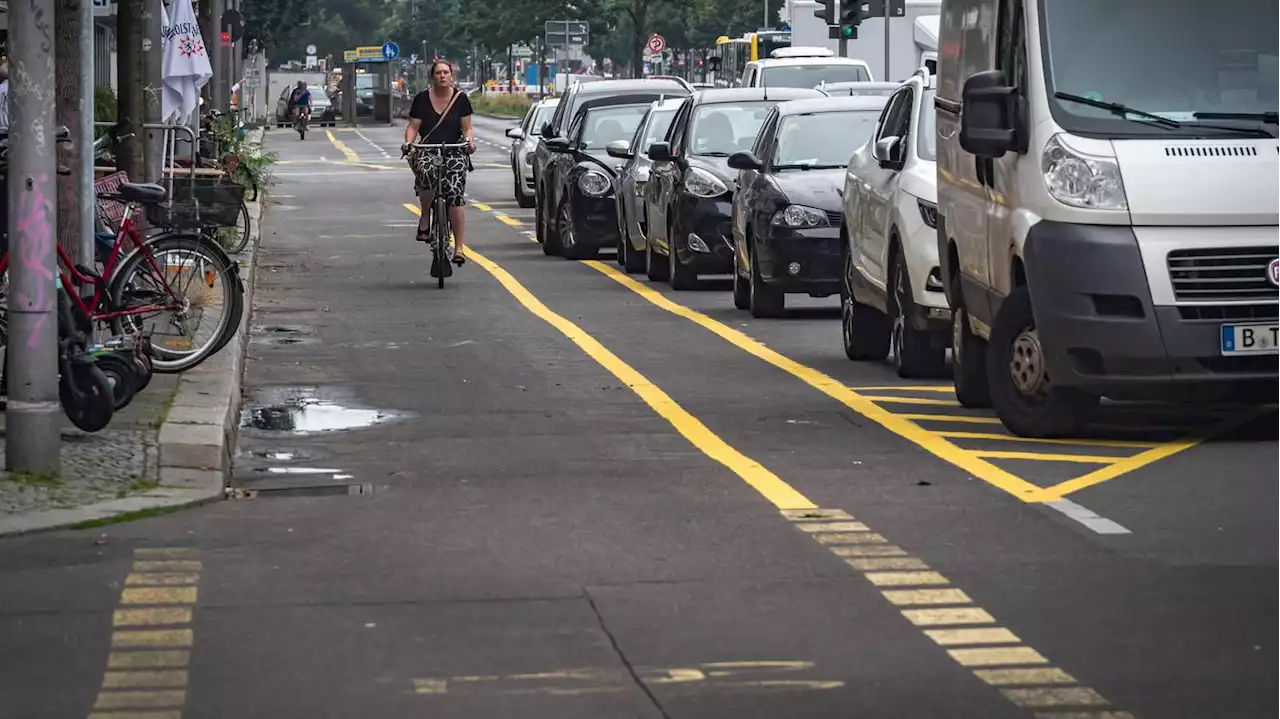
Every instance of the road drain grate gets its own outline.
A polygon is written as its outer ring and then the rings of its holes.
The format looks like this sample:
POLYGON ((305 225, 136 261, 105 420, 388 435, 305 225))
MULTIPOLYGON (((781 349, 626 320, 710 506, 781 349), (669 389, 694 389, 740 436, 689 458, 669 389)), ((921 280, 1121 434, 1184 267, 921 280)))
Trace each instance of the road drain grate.
POLYGON ((373 485, 369 483, 351 483, 347 484, 329 484, 263 488, 232 487, 227 490, 228 498, 241 500, 245 499, 283 497, 312 496, 372 496, 374 492, 373 485))

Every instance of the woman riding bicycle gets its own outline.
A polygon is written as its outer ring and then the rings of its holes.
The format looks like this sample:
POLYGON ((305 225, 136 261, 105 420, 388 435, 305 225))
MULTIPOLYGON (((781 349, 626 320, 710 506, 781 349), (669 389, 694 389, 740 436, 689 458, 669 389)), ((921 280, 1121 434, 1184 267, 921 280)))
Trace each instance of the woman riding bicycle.
MULTIPOLYGON (((453 87, 453 67, 447 60, 436 60, 431 66, 431 86, 415 96, 412 103, 402 151, 407 155, 412 154, 411 162, 415 176, 415 191, 419 198, 422 210, 416 240, 426 242, 430 240, 428 223, 435 190, 430 162, 437 158, 444 163, 443 178, 439 189, 449 208, 449 216, 454 238, 454 264, 461 266, 466 262, 464 251, 465 214, 464 199, 469 154, 476 150, 472 126, 473 109, 467 95, 453 87), (464 151, 425 150, 413 148, 411 143, 430 144, 462 143, 464 139, 467 145, 464 151)), ((433 262, 432 277, 438 272, 449 273, 449 267, 436 268, 433 262)))

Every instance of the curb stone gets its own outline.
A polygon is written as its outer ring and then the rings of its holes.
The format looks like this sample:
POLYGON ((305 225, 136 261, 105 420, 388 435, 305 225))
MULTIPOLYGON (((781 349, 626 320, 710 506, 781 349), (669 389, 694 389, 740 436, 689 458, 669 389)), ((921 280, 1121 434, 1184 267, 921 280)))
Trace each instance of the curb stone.
POLYGON ((244 311, 236 335, 222 350, 195 368, 181 374, 171 407, 158 431, 159 463, 159 487, 137 495, 79 507, 49 510, 0 518, 0 537, 11 536, 65 528, 88 521, 109 519, 120 515, 155 509, 169 509, 193 506, 224 498, 231 471, 232 458, 239 424, 242 373, 246 357, 255 277, 257 246, 261 239, 261 222, 265 207, 265 193, 261 193, 257 203, 249 203, 252 237, 247 252, 231 259, 239 263, 244 289, 244 311))

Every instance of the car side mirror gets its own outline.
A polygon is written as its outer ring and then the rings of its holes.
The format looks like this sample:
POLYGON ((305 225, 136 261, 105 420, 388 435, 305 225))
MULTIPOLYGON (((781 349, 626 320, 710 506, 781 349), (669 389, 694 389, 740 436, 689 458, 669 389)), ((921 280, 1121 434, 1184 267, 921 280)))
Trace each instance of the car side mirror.
POLYGON ((525 134, 522 129, 517 127, 515 128, 511 128, 506 131, 505 135, 509 138, 517 140, 525 139, 525 134))
POLYGON ((650 160, 657 162, 671 162, 674 158, 671 151, 670 143, 665 142, 659 142, 653 144, 648 148, 647 155, 650 160))
POLYGON ((758 171, 762 169, 763 163, 749 151, 739 151, 731 154, 727 159, 727 163, 730 168, 741 170, 753 170, 758 171))
POLYGON ((608 156, 618 159, 627 160, 631 159, 634 155, 630 150, 630 143, 625 140, 618 140, 607 144, 605 149, 608 156))
POLYGON ((873 156, 881 168, 891 170, 901 170, 904 165, 902 138, 897 136, 888 136, 877 141, 873 148, 873 156))
POLYGON ((965 80, 962 91, 960 145, 966 152, 983 157, 999 158, 1007 152, 1017 150, 1017 132, 1014 122, 1014 104, 1017 88, 1008 86, 1004 71, 990 70, 971 75, 965 80))
POLYGON ((548 150, 552 152, 567 152, 570 148, 570 144, 569 139, 557 137, 552 137, 544 140, 544 143, 548 150))

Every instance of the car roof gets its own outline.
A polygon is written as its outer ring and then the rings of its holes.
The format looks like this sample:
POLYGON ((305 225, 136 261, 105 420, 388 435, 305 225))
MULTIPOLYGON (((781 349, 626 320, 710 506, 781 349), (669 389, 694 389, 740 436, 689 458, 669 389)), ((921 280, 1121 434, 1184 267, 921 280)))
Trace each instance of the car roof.
POLYGON ((599 107, 633 105, 650 106, 653 102, 652 96, 648 94, 640 94, 633 91, 627 93, 585 98, 579 106, 578 113, 599 107))
POLYGON ((815 99, 808 99, 794 100, 781 103, 776 107, 781 115, 788 115, 835 111, 879 111, 883 109, 889 98, 885 96, 853 96, 851 97, 826 97, 815 99))
POLYGON ((866 62, 859 59, 835 56, 831 57, 811 57, 775 58, 761 59, 753 62, 763 68, 786 66, 809 65, 852 65, 868 67, 866 62))
POLYGON ((620 80, 605 80, 575 84, 576 92, 580 95, 621 94, 630 92, 635 93, 647 93, 668 92, 672 94, 689 95, 689 89, 681 83, 673 80, 659 79, 624 79, 620 80))
POLYGON ((675 97, 666 97, 653 103, 654 107, 653 109, 664 112, 668 112, 678 110, 683 103, 689 99, 685 96, 677 96, 675 97))
POLYGON ((695 93, 693 102, 697 105, 729 103, 738 102, 776 100, 780 101, 807 98, 822 97, 821 93, 816 90, 804 88, 784 87, 742 87, 704 90, 695 93))
POLYGON ((902 83, 874 81, 851 81, 849 82, 841 82, 825 83, 817 88, 828 92, 845 91, 881 91, 894 92, 900 87, 902 83))

